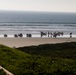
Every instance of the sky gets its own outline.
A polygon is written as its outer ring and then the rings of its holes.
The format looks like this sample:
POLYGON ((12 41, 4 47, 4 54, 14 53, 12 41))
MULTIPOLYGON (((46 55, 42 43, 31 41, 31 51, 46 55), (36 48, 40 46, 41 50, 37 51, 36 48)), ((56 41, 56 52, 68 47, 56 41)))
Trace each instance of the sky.
POLYGON ((0 10, 12 10, 25 11, 42 11, 55 12, 76 12, 76 0, 0 0, 0 10))

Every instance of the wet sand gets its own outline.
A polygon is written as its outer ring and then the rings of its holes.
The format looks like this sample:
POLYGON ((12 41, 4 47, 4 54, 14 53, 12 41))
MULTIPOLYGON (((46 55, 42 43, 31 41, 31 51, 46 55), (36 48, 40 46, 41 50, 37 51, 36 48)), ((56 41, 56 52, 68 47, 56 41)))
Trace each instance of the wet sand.
POLYGON ((57 43, 70 42, 76 42, 76 38, 0 38, 0 44, 1 44, 11 47, 17 47, 30 46, 34 45, 47 44, 57 43))

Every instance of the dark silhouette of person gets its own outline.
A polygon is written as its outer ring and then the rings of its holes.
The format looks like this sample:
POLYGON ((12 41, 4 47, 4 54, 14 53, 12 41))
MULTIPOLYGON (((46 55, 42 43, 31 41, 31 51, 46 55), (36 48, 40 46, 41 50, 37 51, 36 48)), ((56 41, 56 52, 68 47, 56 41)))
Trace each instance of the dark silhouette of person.
POLYGON ((18 37, 18 35, 16 34, 14 34, 14 37, 18 37))
POLYGON ((72 31, 70 34, 70 38, 72 38, 72 31))
POLYGON ((4 34, 4 37, 7 37, 7 34, 4 34))

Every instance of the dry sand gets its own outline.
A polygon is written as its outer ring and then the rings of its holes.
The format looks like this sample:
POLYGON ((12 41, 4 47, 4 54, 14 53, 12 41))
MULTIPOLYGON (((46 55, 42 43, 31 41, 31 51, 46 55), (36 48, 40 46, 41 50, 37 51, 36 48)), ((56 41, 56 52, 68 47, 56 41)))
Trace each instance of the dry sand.
POLYGON ((11 47, 18 47, 29 46, 33 45, 46 44, 58 43, 69 42, 76 42, 76 38, 55 38, 57 39, 53 38, 0 38, 0 44, 1 44, 11 47))

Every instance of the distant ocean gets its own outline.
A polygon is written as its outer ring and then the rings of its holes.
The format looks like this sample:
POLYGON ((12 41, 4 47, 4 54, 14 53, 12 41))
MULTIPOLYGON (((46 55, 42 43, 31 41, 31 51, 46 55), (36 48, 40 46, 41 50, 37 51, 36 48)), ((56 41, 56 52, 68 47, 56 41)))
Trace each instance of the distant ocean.
POLYGON ((14 11, 0 11, 0 35, 5 34, 11 35, 20 33, 24 34, 24 35, 28 33, 35 34, 40 34, 41 31, 45 32, 49 31, 50 32, 55 32, 59 31, 60 32, 64 32, 65 35, 69 34, 71 31, 75 36, 76 34, 76 13, 66 13, 50 12, 30 12, 14 11))

